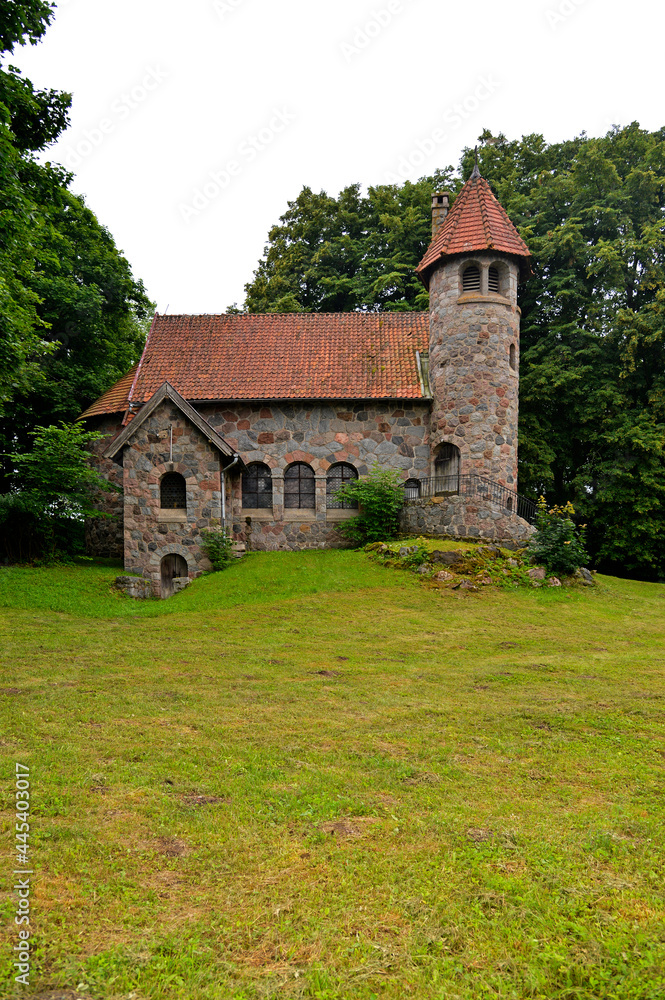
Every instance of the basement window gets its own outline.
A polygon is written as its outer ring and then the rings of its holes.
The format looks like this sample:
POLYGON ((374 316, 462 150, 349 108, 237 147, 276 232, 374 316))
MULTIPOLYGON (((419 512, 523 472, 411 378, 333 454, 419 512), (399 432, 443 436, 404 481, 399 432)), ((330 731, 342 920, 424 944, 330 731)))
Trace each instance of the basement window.
POLYGON ((404 496, 405 500, 414 500, 419 499, 421 490, 421 484, 419 480, 414 478, 409 478, 404 484, 404 496))

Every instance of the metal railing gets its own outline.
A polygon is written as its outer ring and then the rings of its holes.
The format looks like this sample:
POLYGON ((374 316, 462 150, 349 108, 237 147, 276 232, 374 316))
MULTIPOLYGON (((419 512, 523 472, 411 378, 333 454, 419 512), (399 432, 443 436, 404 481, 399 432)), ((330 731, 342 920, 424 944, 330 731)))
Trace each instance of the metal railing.
POLYGON ((454 475, 428 478, 418 480, 412 479, 405 484, 405 501, 411 501, 426 498, 460 495, 494 502, 506 511, 531 523, 535 522, 536 512, 535 502, 493 481, 478 475, 454 475))

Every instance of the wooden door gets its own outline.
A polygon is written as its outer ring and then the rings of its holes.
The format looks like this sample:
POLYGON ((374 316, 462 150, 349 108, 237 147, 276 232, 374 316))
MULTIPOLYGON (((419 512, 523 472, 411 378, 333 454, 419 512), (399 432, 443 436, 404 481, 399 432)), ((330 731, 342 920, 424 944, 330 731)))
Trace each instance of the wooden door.
POLYGON ((186 561, 183 556, 176 554, 172 554, 163 557, 161 563, 161 596, 163 598, 173 595, 173 580, 175 577, 188 576, 188 569, 186 561))

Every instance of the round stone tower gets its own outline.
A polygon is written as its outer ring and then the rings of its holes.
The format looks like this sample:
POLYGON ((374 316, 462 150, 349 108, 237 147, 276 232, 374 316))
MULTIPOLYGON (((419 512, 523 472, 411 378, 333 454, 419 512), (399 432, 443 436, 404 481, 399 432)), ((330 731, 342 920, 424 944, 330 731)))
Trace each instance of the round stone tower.
POLYGON ((430 293, 430 334, 429 375, 433 398, 430 439, 432 459, 431 475, 445 478, 441 488, 454 488, 454 476, 477 474, 517 491, 519 352, 520 311, 517 302, 517 282, 530 273, 530 255, 527 247, 476 167, 449 214, 445 214, 446 194, 433 195, 433 239, 417 271, 430 293))

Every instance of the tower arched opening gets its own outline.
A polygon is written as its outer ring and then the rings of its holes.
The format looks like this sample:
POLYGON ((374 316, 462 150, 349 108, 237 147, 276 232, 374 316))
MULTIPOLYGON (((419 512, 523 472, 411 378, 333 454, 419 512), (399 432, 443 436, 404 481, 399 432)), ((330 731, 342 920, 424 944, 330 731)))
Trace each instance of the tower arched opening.
POLYGON ((462 274, 462 293, 475 292, 480 292, 481 286, 481 273, 480 268, 476 263, 471 263, 464 267, 462 274))

